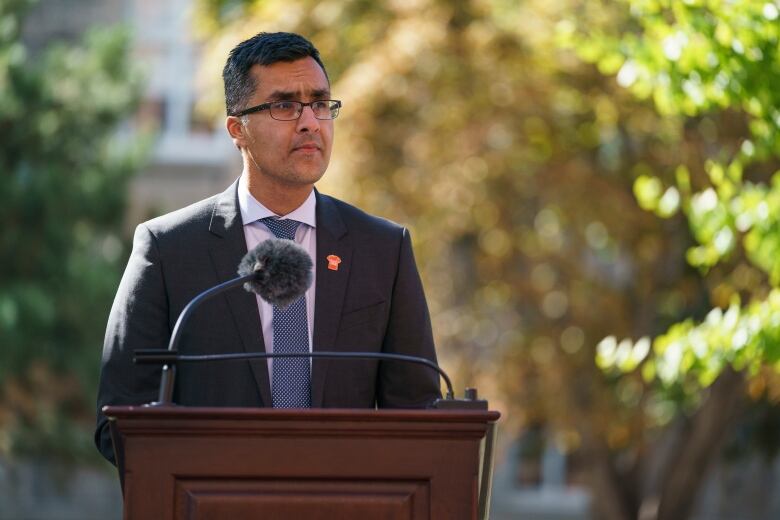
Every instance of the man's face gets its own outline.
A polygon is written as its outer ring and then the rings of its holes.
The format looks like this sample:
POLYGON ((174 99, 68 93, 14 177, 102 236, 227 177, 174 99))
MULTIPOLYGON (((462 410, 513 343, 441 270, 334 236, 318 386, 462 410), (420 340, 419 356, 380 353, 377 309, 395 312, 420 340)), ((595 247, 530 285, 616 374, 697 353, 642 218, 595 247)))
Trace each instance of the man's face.
MULTIPOLYGON (((316 120, 310 107, 304 107, 300 119, 291 121, 280 121, 272 118, 268 109, 245 116, 244 132, 245 138, 243 145, 249 157, 250 174, 262 177, 258 181, 269 181, 281 186, 291 186, 311 185, 322 177, 329 163, 333 138, 333 120, 316 120)), ((331 98, 329 84, 324 72, 314 59, 308 57, 291 62, 279 62, 266 66, 255 65, 250 71, 254 78, 257 87, 247 106, 251 107, 263 103, 288 100, 306 102, 331 98)))

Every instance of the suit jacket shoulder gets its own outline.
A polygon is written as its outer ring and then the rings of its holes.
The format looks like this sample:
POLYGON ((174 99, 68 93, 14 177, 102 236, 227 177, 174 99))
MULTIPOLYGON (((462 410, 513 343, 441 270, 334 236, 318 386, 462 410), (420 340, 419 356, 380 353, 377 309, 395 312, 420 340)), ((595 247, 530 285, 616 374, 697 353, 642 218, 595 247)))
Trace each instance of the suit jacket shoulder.
POLYGON ((402 226, 390 220, 370 214, 348 203, 336 198, 327 195, 319 194, 321 201, 333 204, 337 210, 350 225, 350 231, 367 231, 375 233, 378 232, 397 233, 403 229, 402 226))
POLYGON ((188 206, 154 218, 140 224, 139 227, 145 227, 157 239, 173 240, 186 242, 194 234, 201 234, 208 226, 214 215, 215 207, 219 202, 221 197, 227 196, 227 192, 222 194, 218 194, 192 204, 188 206))
POLYGON ((391 250, 396 253, 402 246, 402 242, 409 239, 409 232, 405 227, 387 219, 370 214, 348 203, 334 197, 318 194, 318 204, 323 207, 318 210, 318 228, 325 227, 336 236, 346 234, 350 243, 368 251, 379 248, 386 254, 391 254, 391 250))

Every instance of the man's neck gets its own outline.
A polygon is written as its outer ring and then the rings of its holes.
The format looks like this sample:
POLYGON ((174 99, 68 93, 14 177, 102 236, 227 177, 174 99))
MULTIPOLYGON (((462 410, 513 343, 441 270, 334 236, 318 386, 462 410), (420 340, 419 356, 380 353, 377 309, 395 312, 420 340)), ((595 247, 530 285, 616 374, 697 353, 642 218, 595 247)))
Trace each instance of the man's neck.
POLYGON ((309 196, 313 188, 313 185, 280 185, 276 183, 265 182, 257 176, 249 175, 245 172, 247 187, 250 194, 259 202, 264 206, 278 215, 283 216, 288 214, 302 205, 309 196))

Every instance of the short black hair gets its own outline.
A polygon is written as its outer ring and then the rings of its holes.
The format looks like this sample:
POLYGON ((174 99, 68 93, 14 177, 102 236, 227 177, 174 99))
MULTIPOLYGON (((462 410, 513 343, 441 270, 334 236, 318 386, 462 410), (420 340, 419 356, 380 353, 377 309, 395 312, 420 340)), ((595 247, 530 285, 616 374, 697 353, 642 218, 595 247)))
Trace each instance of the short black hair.
POLYGON ((302 36, 293 33, 281 32, 269 33, 261 32, 251 38, 240 43, 230 52, 223 71, 226 107, 227 115, 232 115, 242 110, 256 88, 255 82, 250 73, 251 67, 255 65, 267 66, 277 62, 290 62, 311 56, 320 66, 327 77, 327 72, 318 51, 311 42, 302 36))

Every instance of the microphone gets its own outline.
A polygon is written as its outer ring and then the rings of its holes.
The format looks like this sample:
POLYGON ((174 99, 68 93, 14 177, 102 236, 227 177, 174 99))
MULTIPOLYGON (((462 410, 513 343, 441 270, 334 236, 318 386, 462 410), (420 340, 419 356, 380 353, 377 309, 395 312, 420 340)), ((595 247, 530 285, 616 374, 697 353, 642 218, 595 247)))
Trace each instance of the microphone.
MULTIPOLYGON (((272 238, 263 242, 247 253, 241 260, 238 270, 238 277, 219 284, 201 293, 191 300, 182 311, 174 326, 168 348, 168 352, 176 352, 185 322, 196 308, 205 301, 230 289, 244 284, 245 290, 256 293, 270 303, 279 307, 285 307, 292 303, 305 293, 312 281, 312 263, 307 251, 291 240, 272 238)), ((175 365, 165 364, 162 369, 161 384, 158 400, 151 405, 162 405, 171 404, 175 377, 175 365)))
POLYGON ((286 307, 298 299, 310 287, 312 280, 312 263, 308 254, 301 246, 290 240, 272 238, 263 242, 245 255, 238 266, 238 275, 243 276, 252 275, 243 287, 248 291, 256 293, 268 302, 279 307, 286 307))

